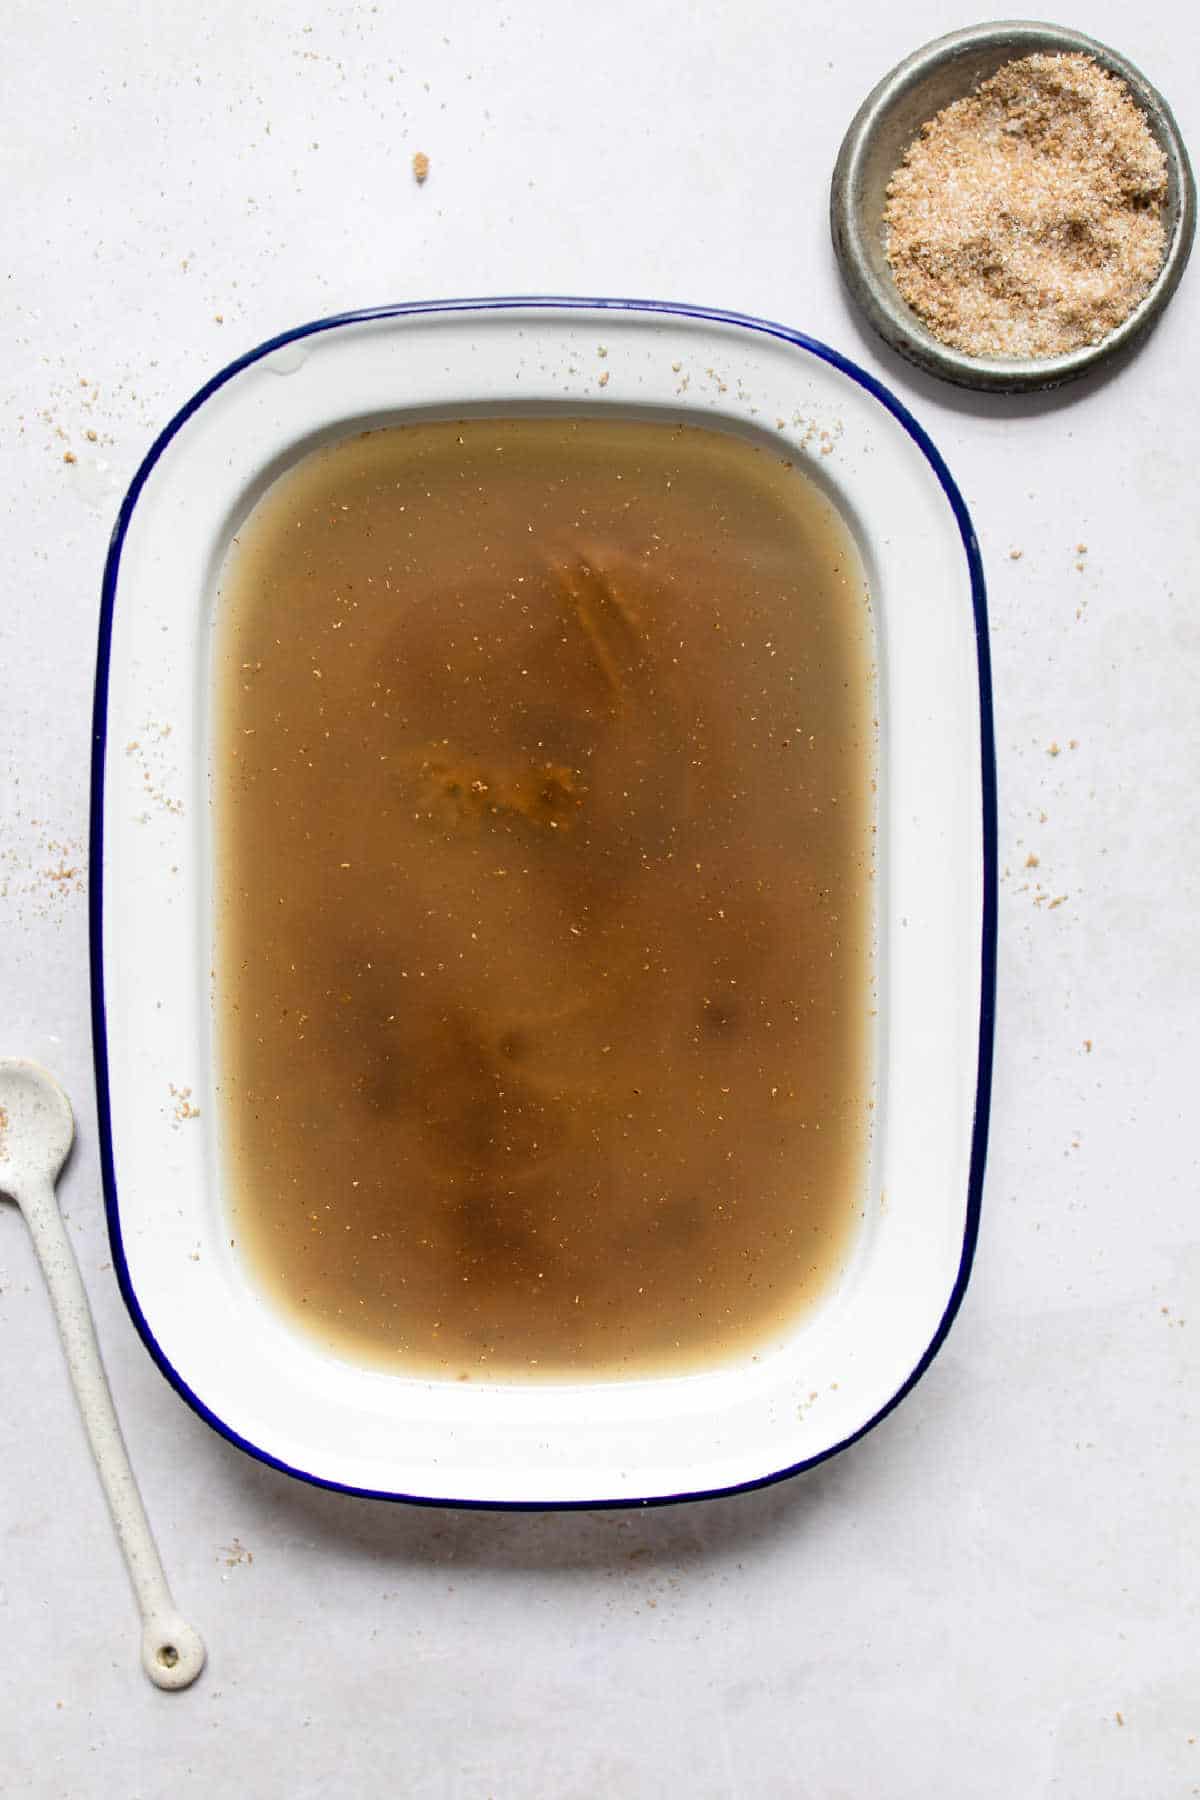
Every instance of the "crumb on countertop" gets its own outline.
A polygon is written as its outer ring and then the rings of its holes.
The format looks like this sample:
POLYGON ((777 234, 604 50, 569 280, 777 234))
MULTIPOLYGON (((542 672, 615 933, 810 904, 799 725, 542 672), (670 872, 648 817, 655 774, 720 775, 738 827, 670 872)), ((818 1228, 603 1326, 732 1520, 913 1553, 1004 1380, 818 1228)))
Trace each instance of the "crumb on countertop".
POLYGON ((423 185, 427 179, 430 171, 430 158, 424 151, 417 151, 412 157, 412 171, 415 182, 419 185, 423 185))

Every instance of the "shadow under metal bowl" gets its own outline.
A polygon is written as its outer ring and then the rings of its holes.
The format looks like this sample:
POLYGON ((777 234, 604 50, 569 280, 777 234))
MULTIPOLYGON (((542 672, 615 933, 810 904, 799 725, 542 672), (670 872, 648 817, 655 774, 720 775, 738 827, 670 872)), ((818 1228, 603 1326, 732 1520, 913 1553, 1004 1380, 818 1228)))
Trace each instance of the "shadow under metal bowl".
POLYGON ((1169 107, 1141 73, 1121 56, 1081 33, 1045 24, 1012 21, 967 28, 936 40, 911 54, 876 86, 850 124, 836 163, 831 187, 831 229, 835 249, 849 292, 876 330, 892 348, 926 372, 962 386, 1006 394, 1056 387, 1090 371, 1139 340, 1162 312, 1179 282, 1191 249, 1196 223, 1196 188, 1187 153, 1169 107), (1166 255, 1153 285, 1131 315, 1101 340, 1060 356, 1037 358, 971 356, 939 341, 899 294, 887 258, 883 217, 888 183, 924 123, 953 101, 965 97, 1007 62, 1030 55, 1083 53, 1125 82, 1167 160, 1166 255))

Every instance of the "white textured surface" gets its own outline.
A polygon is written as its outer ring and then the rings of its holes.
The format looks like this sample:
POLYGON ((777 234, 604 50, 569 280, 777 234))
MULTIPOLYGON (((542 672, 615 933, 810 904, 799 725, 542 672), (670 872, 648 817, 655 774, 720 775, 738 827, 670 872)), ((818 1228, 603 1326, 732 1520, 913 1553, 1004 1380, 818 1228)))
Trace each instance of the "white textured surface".
MULTIPOLYGON (((855 1800, 1174 1797, 1200 1792, 1195 1399, 1200 1356, 1195 922, 1199 272, 1131 365, 1051 401, 987 402, 935 389, 863 339, 836 286, 825 225, 826 180, 846 119, 878 75, 921 40, 967 21, 929 0, 905 8, 639 4, 309 8, 38 6, 10 5, 2 70, 4 532, 0 536, 0 1015, 4 1051, 42 1058, 62 1077, 78 1109, 81 1142, 62 1186, 128 1438, 178 1598, 209 1639, 210 1670, 187 1694, 158 1694, 138 1670, 132 1608, 21 1222, 0 1214, 0 1534, 0 1787, 17 1796, 286 1796, 390 1791, 418 1800, 647 1800, 665 1794, 855 1800), (861 1446, 811 1476, 753 1497, 645 1515, 495 1517, 386 1509, 301 1489, 229 1450, 177 1402, 140 1349, 106 1265, 90 1093, 84 895, 60 870, 83 866, 92 648, 100 568, 116 498, 156 428, 216 364, 284 325, 341 307, 398 297, 533 290, 659 294, 762 312, 805 327, 880 370, 934 434, 972 505, 991 577, 1001 783, 1002 963, 993 1146, 979 1262, 964 1312, 938 1363, 904 1407, 861 1446), (416 148, 433 162, 423 191, 408 172, 416 148)), ((1195 24, 1184 2, 1097 3, 1071 22, 1124 50, 1165 92, 1193 144, 1200 130, 1195 24)))

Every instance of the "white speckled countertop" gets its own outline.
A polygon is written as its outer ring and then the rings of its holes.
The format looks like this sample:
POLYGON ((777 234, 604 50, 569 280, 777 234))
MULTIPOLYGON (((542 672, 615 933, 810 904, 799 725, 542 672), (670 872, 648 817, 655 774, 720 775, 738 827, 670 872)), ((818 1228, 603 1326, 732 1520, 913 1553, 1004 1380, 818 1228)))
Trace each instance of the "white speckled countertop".
MULTIPOLYGON (((1200 270, 1132 363, 1054 398, 1003 402, 956 394, 909 373, 855 324, 835 279, 826 226, 827 179, 845 123, 876 77, 917 43, 969 20, 932 1, 824 10, 771 4, 511 4, 132 7, 101 0, 77 11, 16 4, 0 69, 4 268, 0 658, 0 1050, 44 1059, 72 1093, 81 1133, 62 1191, 131 1448, 179 1600, 207 1634, 211 1667, 192 1691, 163 1695, 141 1676, 132 1606, 28 1244, 14 1211, 0 1210, 0 1535, 0 1790, 10 1795, 279 1800, 384 1791, 415 1800, 759 1800, 1163 1800, 1200 1793, 1200 1557, 1195 1522, 1200 1311, 1195 1082, 1200 1056, 1195 925, 1200 413, 1200 270), (190 1415, 156 1373, 127 1319, 110 1270, 99 1192, 89 1044, 85 900, 89 716, 99 575, 117 499, 156 429, 218 364, 288 324, 362 303, 463 293, 542 291, 695 299, 784 319, 843 349, 889 381, 935 437, 974 511, 990 582, 1001 793, 1001 979, 992 1150, 976 1276, 949 1344, 911 1399, 861 1445, 810 1475, 753 1496, 641 1515, 491 1516, 375 1506, 303 1488, 245 1459, 190 1415), (416 149, 432 159, 423 189, 409 172, 416 149)), ((1163 89, 1194 149, 1200 142, 1200 55, 1185 0, 1095 1, 1070 22, 1123 50, 1163 89)))

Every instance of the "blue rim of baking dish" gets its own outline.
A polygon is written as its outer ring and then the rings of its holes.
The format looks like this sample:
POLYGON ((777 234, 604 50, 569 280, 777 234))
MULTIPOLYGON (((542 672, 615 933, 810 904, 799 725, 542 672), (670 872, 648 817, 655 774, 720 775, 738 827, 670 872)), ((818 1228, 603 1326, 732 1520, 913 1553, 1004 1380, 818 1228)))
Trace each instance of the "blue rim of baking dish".
POLYGON ((247 351, 208 380, 167 423, 143 459, 120 506, 107 555, 102 584, 92 726, 89 888, 90 987, 101 1168, 112 1260, 124 1302, 152 1359, 183 1400, 218 1434, 261 1463, 314 1486, 359 1497, 474 1510, 511 1511, 567 1511, 656 1506, 733 1495, 770 1486, 825 1461, 864 1437, 910 1393, 940 1350, 965 1295, 978 1236, 987 1151, 993 1058, 997 935, 997 803, 992 686, 985 582, 979 546, 966 505, 941 455, 922 427, 881 381, 832 348, 782 324, 728 310, 649 300, 542 296, 506 297, 399 303, 338 314, 292 328, 247 351), (112 1138, 103 958, 103 820, 108 694, 113 614, 122 549, 135 506, 156 463, 182 426, 235 375, 282 346, 340 327, 395 317, 525 309, 638 313, 736 326, 780 340, 824 361, 861 386, 894 416, 929 462, 946 496, 961 535, 970 575, 979 687, 983 866, 980 999, 977 1074, 963 1243, 955 1282, 937 1328, 920 1360, 887 1403, 856 1431, 816 1455, 767 1474, 723 1487, 647 1497, 626 1496, 564 1501, 452 1499, 353 1486, 297 1468, 247 1440, 210 1410, 171 1364, 152 1333, 132 1284, 122 1237, 112 1138))

